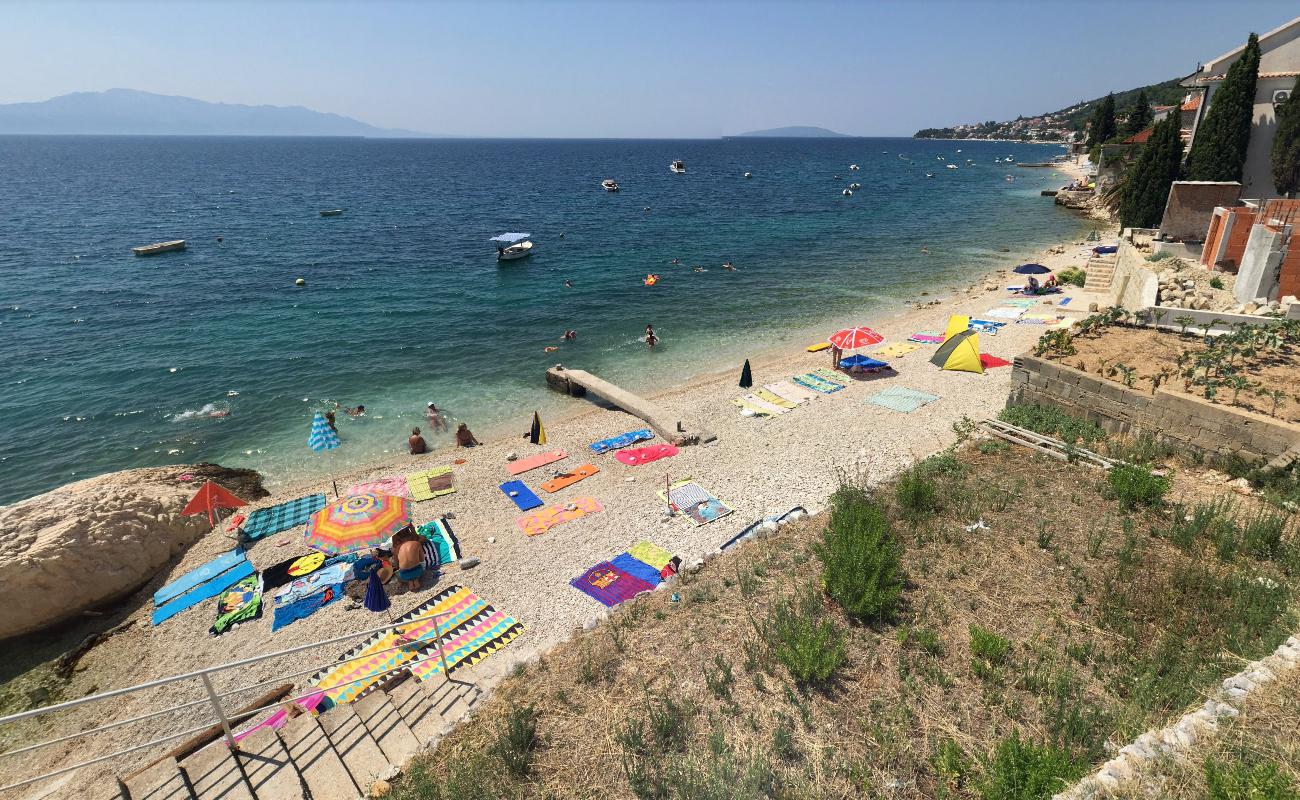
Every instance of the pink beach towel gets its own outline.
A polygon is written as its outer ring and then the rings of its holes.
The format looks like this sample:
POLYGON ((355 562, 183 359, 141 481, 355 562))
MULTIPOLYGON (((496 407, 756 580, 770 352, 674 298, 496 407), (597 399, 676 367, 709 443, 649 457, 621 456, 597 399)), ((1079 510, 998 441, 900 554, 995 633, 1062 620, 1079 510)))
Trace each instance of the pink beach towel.
POLYGON ((623 450, 616 453, 614 458, 623 463, 629 465, 638 465, 650 463, 665 458, 675 456, 679 451, 676 446, 669 444, 657 444, 629 450, 623 450))
POLYGON ((407 479, 403 477, 387 477, 380 479, 356 484, 348 488, 347 494, 356 495, 374 492, 406 498, 411 498, 410 488, 407 479))
POLYGON ((556 525, 578 519, 588 514, 603 511, 605 507, 593 497, 579 497, 572 500, 573 510, 569 510, 565 504, 545 508, 516 520, 518 528, 529 536, 538 536, 556 525))

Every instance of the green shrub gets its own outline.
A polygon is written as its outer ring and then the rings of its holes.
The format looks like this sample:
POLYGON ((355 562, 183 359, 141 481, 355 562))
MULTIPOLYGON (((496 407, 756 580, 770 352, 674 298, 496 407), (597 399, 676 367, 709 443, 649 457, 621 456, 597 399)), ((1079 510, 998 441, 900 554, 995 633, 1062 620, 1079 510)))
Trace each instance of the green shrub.
POLYGON ((1281 772, 1276 764, 1266 761, 1250 764, 1239 761, 1224 765, 1211 758, 1207 758, 1204 767, 1208 797, 1212 800, 1300 800, 1300 793, 1293 782, 1281 772))
POLYGON ((978 625, 973 624, 968 627, 971 638, 972 671, 978 676, 984 679, 989 679, 996 676, 998 668, 1007 661, 1011 653, 1012 643, 1007 639, 978 625))
POLYGON ((533 705, 512 708, 508 713, 506 727, 498 732, 495 740, 489 750, 500 758, 509 773, 517 777, 527 776, 531 766, 532 753, 537 743, 536 734, 538 714, 533 705))
POLYGON ((1289 516, 1283 512, 1264 510, 1260 510, 1256 515, 1247 520, 1242 527, 1241 546, 1246 553, 1258 559, 1276 560, 1283 556, 1286 546, 1283 539, 1289 524, 1289 516))
POLYGON ((1083 269, 1068 267, 1056 273, 1059 283, 1068 285, 1072 285, 1082 288, 1086 283, 1087 273, 1083 269))
POLYGON ((824 589, 851 616, 870 622, 880 622, 892 619, 901 600, 904 578, 901 567, 902 544, 892 535, 886 513, 859 487, 844 484, 830 497, 831 517, 823 532, 823 540, 814 548, 824 565, 821 578, 824 589))
POLYGON ((522 796, 516 787, 509 785, 509 780, 487 753, 480 750, 469 754, 457 754, 449 758, 440 772, 434 772, 435 760, 419 758, 414 759, 410 767, 396 784, 390 798, 394 800, 504 800, 522 796))
POLYGON ((802 686, 814 686, 826 683, 845 660, 843 634, 826 616, 820 598, 816 592, 808 590, 791 599, 781 600, 774 605, 767 620, 766 633, 775 658, 788 670, 795 681, 802 686))
POLYGON ((984 764, 984 772, 979 783, 979 796, 985 800, 1037 800, 1050 797, 1084 774, 1087 768, 1086 764, 1076 761, 1065 751, 1049 744, 1039 745, 1031 741, 1022 742, 1017 731, 1003 740, 984 764))
POLYGON ((1135 509, 1141 507, 1150 507, 1159 504, 1170 488, 1169 478, 1155 475, 1148 469, 1137 465, 1123 464, 1113 467, 1107 474, 1107 480, 1115 497, 1125 509, 1135 509))
POLYGON ((688 703, 680 703, 666 696, 650 707, 649 715, 651 735, 655 745, 661 751, 684 752, 688 741, 692 709, 688 703))
POLYGON ((1162 251, 1158 252, 1155 252, 1145 258, 1149 262, 1159 262, 1172 257, 1172 253, 1168 251, 1162 251))
POLYGON ((1105 431, 1097 425, 1088 421, 1075 418, 1055 407, 1035 405, 1018 405, 1003 409, 999 416, 1000 420, 1044 435, 1057 437, 1068 443, 1076 444, 1081 443, 1087 448, 1107 437, 1105 431))
POLYGON ((1224 284, 1221 278, 1217 275, 1210 278, 1208 285, 1212 288, 1218 290, 1224 290, 1224 284))
POLYGON ((1136 436, 1107 442, 1106 452, 1111 458, 1131 463, 1146 465, 1164 462, 1175 454, 1176 450, 1173 446, 1147 433, 1136 436))

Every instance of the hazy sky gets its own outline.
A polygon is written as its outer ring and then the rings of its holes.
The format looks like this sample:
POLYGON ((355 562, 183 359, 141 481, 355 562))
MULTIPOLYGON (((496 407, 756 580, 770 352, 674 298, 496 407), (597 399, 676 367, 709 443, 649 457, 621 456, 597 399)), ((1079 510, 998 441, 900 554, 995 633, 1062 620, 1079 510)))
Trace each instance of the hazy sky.
POLYGON ((508 2, 436 3, 354 0, 350 2, 23 2, 0 0, 0 103, 38 100, 73 91, 126 87, 216 101, 303 106, 353 116, 376 125, 439 133, 495 136, 710 137, 760 128, 805 124, 865 135, 911 135, 917 128, 1043 112, 1101 94, 1191 73, 1199 62, 1243 43, 1249 31, 1264 32, 1300 12, 1294 0, 1056 2, 888 0, 880 2, 508 2))

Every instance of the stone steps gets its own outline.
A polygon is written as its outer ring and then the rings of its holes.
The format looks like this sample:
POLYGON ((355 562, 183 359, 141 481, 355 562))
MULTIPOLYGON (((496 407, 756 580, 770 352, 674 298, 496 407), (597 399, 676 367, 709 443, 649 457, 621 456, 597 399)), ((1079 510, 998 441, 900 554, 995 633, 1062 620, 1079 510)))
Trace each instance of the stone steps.
MULTIPOLYGON (((304 714, 289 721, 280 730, 262 729, 242 740, 233 752, 222 738, 178 762, 175 758, 167 758, 122 783, 121 800, 350 800, 367 795, 375 782, 398 772, 415 753, 437 742, 473 711, 483 698, 479 673, 468 667, 456 670, 452 677, 421 681, 411 677, 375 690, 350 704, 337 706, 319 715, 304 714)), ((501 676, 495 669, 487 680, 492 683, 501 676)))
POLYGON ((1084 290, 1102 292, 1109 290, 1115 270, 1116 260, 1114 256, 1094 257, 1085 264, 1084 269, 1087 274, 1084 290))

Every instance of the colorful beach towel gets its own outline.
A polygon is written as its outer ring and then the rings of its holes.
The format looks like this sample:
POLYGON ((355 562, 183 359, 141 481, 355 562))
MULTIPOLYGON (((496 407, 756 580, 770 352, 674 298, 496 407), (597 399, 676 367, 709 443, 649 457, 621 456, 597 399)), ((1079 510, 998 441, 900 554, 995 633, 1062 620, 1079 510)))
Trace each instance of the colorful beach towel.
POLYGON ((448 466, 440 466, 419 472, 408 474, 406 478, 411 498, 416 502, 420 502, 454 493, 452 468, 448 466))
POLYGON ((326 558, 323 553, 314 552, 303 555, 291 557, 263 570, 261 574, 264 592, 271 592, 287 584, 293 579, 306 576, 319 569, 324 565, 326 558))
POLYGON ((629 465, 641 465, 677 455, 679 451, 675 445, 667 444, 659 444, 625 450, 621 450, 614 455, 619 462, 629 465))
POLYGON ((748 405, 769 415, 776 415, 786 413, 789 409, 783 406, 772 403, 752 393, 743 396, 741 399, 748 405))
POLYGON ((434 544, 438 554, 440 566, 456 562, 461 557, 461 553, 458 540, 454 534, 448 521, 444 518, 439 518, 419 527, 418 533, 434 544))
POLYGON ((527 535, 534 536, 542 534, 556 525, 581 518, 586 515, 603 511, 605 507, 593 497, 579 497, 571 500, 569 504, 552 506, 516 520, 517 527, 527 535), (568 509, 567 505, 574 505, 574 510, 568 509))
POLYGON ((523 481, 514 480, 503 483, 499 487, 503 493, 516 504, 521 511, 527 511, 545 504, 523 481))
POLYGON ((803 403, 813 398, 817 394, 803 387, 798 386, 788 381, 781 381, 773 384, 768 384, 765 388, 791 402, 796 403, 803 403))
POLYGON ((880 348, 870 353, 874 357, 878 357, 897 358, 919 349, 919 345, 907 342, 895 342, 880 348))
POLYGON ((610 560, 610 564, 634 577, 644 581, 653 586, 657 585, 664 580, 659 570, 648 564, 637 559, 629 553, 625 552, 610 560))
POLYGON ((643 540, 638 542, 627 551, 629 555, 649 565, 660 572, 674 559, 672 553, 647 541, 643 540))
POLYGON ((601 562, 570 581, 570 585, 608 607, 613 607, 640 594, 654 589, 654 585, 635 577, 607 562, 601 562))
POLYGON ((518 475, 531 470, 558 461, 568 456, 563 450, 557 450, 540 453, 506 463, 507 472, 512 475, 518 475))
POLYGON ((672 484, 666 497, 662 491, 658 493, 659 497, 673 506, 696 526, 708 524, 733 512, 734 510, 691 479, 685 479, 672 484))
POLYGON ((230 568, 195 585, 161 605, 156 606, 151 615, 151 623, 156 626, 179 613, 219 594, 241 580, 255 574, 255 570, 247 560, 242 551, 238 551, 240 558, 230 568))
POLYGON ((1013 362, 988 354, 981 353, 980 358, 982 366, 986 369, 1009 366, 1013 362))
POLYGON ((829 382, 812 373, 796 376, 791 379, 795 384, 822 394, 830 394, 845 388, 842 384, 829 382))
POLYGON ((346 582, 351 576, 351 565, 357 559, 353 556, 340 556, 329 560, 322 568, 302 577, 295 578, 276 592, 275 597, 276 605, 288 605, 323 591, 327 587, 346 582))
POLYGON ((1030 298, 1019 299, 1015 298, 1002 300, 1003 305, 1025 309, 1031 308, 1037 305, 1040 301, 1030 298))
POLYGON ((273 633, 286 626, 309 616, 324 607, 344 597, 344 582, 338 582, 324 587, 312 594, 300 597, 289 602, 282 602, 281 597, 277 596, 273 612, 272 629, 273 633))
POLYGON ((324 494, 313 494, 270 507, 256 510, 250 513, 241 528, 243 537, 251 541, 256 541, 269 535, 305 524, 311 516, 326 506, 326 498, 324 494))
POLYGON ((910 413, 927 404, 939 400, 938 396, 900 386, 891 386, 868 399, 868 403, 904 413, 910 413))
POLYGON ((347 489, 347 495, 356 495, 368 493, 374 493, 385 494, 407 498, 411 498, 411 490, 407 477, 399 476, 391 476, 371 481, 355 484, 347 489))
POLYGON ((259 618, 261 614, 263 593, 262 578, 255 574, 242 579, 219 595, 217 601, 217 617, 209 631, 211 635, 221 635, 240 623, 259 618))
POLYGON ((942 344, 945 340, 943 333, 931 331, 921 331, 910 335, 909 341, 925 344, 942 344))
POLYGON ((813 370, 812 374, 817 376, 830 383, 845 386, 849 385, 849 380, 843 374, 829 368, 824 367, 813 370))
POLYGON ((1029 324, 1052 325, 1056 324, 1060 318, 1054 314, 1046 313, 1028 313, 1017 320, 1017 324, 1029 324))
POLYGON ((594 453, 601 454, 628 446, 639 441, 653 439, 654 433, 649 429, 641 429, 605 439, 594 443, 589 446, 594 453))
POLYGON ((540 484, 541 488, 549 493, 554 493, 598 473, 599 469, 592 464, 584 464, 570 471, 557 476, 540 484))

